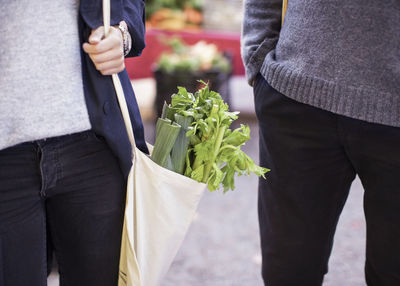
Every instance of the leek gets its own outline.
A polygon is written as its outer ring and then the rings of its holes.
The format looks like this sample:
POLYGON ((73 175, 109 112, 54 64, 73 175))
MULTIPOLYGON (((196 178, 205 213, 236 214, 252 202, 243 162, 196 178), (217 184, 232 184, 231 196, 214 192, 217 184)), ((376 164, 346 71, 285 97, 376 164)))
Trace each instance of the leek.
POLYGON ((178 124, 167 119, 163 119, 159 118, 156 125, 156 139, 151 157, 154 162, 164 167, 168 167, 168 160, 172 149, 175 143, 179 133, 181 126, 178 124))
POLYGON ((171 157, 174 171, 180 174, 184 173, 185 162, 186 160, 186 156, 189 146, 190 138, 186 136, 187 131, 189 127, 193 121, 193 117, 186 117, 175 113, 175 122, 181 126, 181 129, 175 144, 172 150, 171 157))

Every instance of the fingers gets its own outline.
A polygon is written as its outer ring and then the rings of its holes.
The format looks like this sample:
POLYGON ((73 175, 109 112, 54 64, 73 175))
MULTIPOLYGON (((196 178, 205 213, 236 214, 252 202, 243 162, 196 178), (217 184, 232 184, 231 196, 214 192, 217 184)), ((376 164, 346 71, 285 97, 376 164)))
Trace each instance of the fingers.
POLYGON ((99 64, 95 63, 96 69, 102 73, 103 75, 104 73, 105 72, 111 70, 118 70, 119 73, 121 71, 125 68, 123 59, 118 59, 113 61, 109 61, 99 64))
POLYGON ((90 44, 95 45, 99 43, 102 39, 104 36, 104 26, 102 26, 93 31, 88 40, 90 44))
POLYGON ((98 70, 104 75, 109 75, 113 73, 117 73, 121 71, 125 68, 124 64, 123 43, 121 32, 117 29, 112 27, 108 36, 104 39, 104 27, 100 27, 95 30, 93 30, 88 40, 88 43, 83 43, 83 49, 89 56, 93 62, 97 70, 98 70))
POLYGON ((89 38, 89 43, 84 43, 83 46, 84 51, 89 54, 96 54, 103 53, 113 48, 120 49, 123 54, 122 37, 120 31, 112 27, 111 28, 109 36, 107 38, 101 39, 104 35, 104 27, 99 27, 98 29, 94 30, 89 38))
POLYGON ((84 51, 89 54, 96 54, 103 53, 111 49, 118 47, 118 42, 114 41, 116 40, 109 37, 102 40, 97 44, 94 44, 84 43, 83 46, 84 51))
POLYGON ((111 61, 118 59, 122 59, 121 54, 118 50, 113 49, 103 53, 97 54, 89 54, 89 55, 93 62, 98 64, 106 62, 111 61))

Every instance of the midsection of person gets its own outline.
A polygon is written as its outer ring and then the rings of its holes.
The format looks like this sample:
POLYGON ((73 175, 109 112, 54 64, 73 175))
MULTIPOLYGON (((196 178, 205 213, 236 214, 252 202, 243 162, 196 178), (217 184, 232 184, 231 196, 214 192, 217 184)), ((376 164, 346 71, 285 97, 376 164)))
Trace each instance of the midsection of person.
POLYGON ((400 25, 398 14, 400 10, 400 3, 396 1, 359 0, 353 1, 290 0, 284 23, 280 31, 280 35, 274 52, 265 64, 270 64, 274 62, 284 65, 293 72, 304 73, 308 76, 346 87, 359 87, 377 92, 383 92, 397 95, 398 79, 394 75, 398 74, 398 67, 400 63, 398 52, 399 39, 393 38, 400 25), (385 70, 385 77, 380 74, 381 70, 385 70))
POLYGON ((80 132, 91 129, 88 113, 85 102, 82 79, 81 58, 81 47, 79 39, 78 22, 79 0, 61 1, 47 0, 22 1, 6 1, 2 3, 0 32, 2 36, 0 43, 0 62, 1 66, 0 87, 0 150, 24 142, 80 132))
MULTIPOLYGON (((106 38, 103 27, 93 27, 89 38, 82 45, 80 35, 89 27, 82 20, 79 0, 62 1, 58 0, 29 1, 28 0, 2 2, 0 13, 0 87, 0 285, 31 286, 46 285, 47 275, 51 268, 53 249, 57 259, 61 285, 85 285, 108 286, 117 285, 120 247, 124 211, 125 189, 125 179, 117 157, 104 137, 94 132, 89 116, 96 112, 95 108, 86 103, 88 99, 97 100, 100 95, 108 95, 108 91, 87 93, 90 84, 95 85, 100 83, 88 80, 89 71, 82 66, 82 54, 85 60, 89 57, 94 67, 89 73, 101 80, 107 80, 106 76, 124 70, 124 44, 122 31, 114 26, 106 38)), ((92 10, 84 12, 94 14, 99 7, 94 5, 92 10)), ((107 120, 113 120, 109 114, 107 120)))
POLYGON ((399 39, 393 35, 398 35, 400 2, 394 0, 386 1, 371 0, 365 1, 359 0, 353 1, 333 0, 329 1, 315 0, 289 0, 284 22, 281 28, 281 14, 282 0, 261 1, 247 0, 244 24, 243 43, 243 57, 249 82, 254 80, 259 71, 271 86, 285 95, 297 101, 335 113, 364 121, 398 127, 400 126, 400 99, 398 95, 400 58, 398 53, 399 39), (259 14, 252 12, 259 10, 259 14))

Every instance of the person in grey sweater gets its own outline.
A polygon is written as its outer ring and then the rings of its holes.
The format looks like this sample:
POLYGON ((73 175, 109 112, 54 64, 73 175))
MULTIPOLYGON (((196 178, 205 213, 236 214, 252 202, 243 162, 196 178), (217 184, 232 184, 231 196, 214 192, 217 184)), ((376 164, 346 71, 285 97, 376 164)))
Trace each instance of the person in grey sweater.
POLYGON ((259 218, 262 254, 262 273, 266 286, 289 285, 303 286, 321 285, 326 272, 336 226, 353 180, 358 174, 365 189, 364 208, 367 225, 367 238, 365 276, 368 285, 400 285, 400 177, 397 172, 400 164, 400 2, 396 0, 380 1, 376 0, 332 1, 312 0, 289 0, 285 17, 282 24, 282 0, 246 0, 242 33, 242 55, 248 82, 253 85, 256 111, 260 126, 260 164, 272 170, 266 180, 261 179, 259 183, 259 218))

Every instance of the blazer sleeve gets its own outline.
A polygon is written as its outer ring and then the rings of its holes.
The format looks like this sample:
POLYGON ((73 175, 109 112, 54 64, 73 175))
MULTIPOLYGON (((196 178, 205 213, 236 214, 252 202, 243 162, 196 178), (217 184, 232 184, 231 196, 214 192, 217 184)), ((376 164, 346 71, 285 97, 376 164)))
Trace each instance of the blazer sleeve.
POLYGON ((245 0, 244 9, 244 17, 242 29, 241 46, 241 51, 248 81, 250 84, 258 73, 268 52, 274 49, 278 41, 281 27, 282 5, 282 0, 245 0))
POLYGON ((144 0, 123 0, 123 10, 122 15, 123 19, 127 24, 129 32, 132 38, 132 47, 130 53, 125 57, 132 57, 139 56, 142 52, 145 46, 145 4, 144 0))

